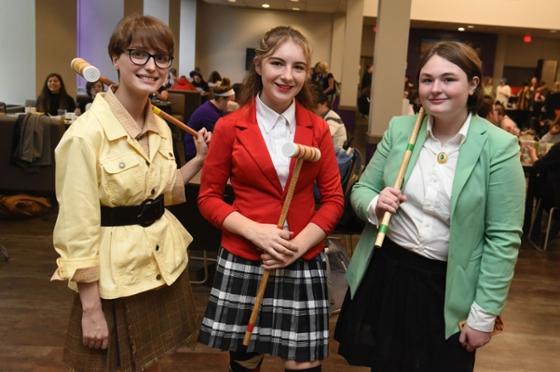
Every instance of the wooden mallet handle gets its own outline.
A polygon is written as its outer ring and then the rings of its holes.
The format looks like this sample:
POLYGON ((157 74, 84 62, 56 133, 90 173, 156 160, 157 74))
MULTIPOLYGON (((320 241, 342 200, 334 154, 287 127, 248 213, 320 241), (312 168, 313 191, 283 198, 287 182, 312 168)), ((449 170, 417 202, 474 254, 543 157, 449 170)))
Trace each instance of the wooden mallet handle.
MULTIPOLYGON (((83 77, 86 81, 91 82, 100 81, 104 84, 110 86, 114 86, 118 85, 106 77, 101 75, 99 69, 82 58, 74 58, 71 62, 71 68, 78 74, 83 77)), ((196 131, 181 121, 157 107, 153 105, 151 107, 153 113, 159 116, 170 123, 174 125, 188 134, 195 137, 199 134, 196 131)))
MULTIPOLYGON (((411 157, 424 116, 424 109, 422 107, 417 116, 413 129, 409 138, 408 144, 401 163, 398 174, 393 187, 400 190, 401 188, 405 173, 407 169, 410 158, 411 157)), ((379 226, 377 236, 375 242, 375 247, 381 247, 387 232, 392 215, 389 211, 384 213, 380 226, 379 226)))
MULTIPOLYGON (((282 151, 285 156, 297 158, 294 168, 283 203, 281 213, 277 225, 278 228, 282 229, 286 220, 288 212, 293 196, 302 165, 304 161, 316 162, 320 159, 321 153, 319 149, 313 147, 292 143, 287 143, 282 147, 282 151)), ((261 304, 270 274, 270 270, 265 269, 261 277, 255 300, 247 328, 243 340, 243 345, 248 346, 250 342, 251 336, 260 310, 261 304)))

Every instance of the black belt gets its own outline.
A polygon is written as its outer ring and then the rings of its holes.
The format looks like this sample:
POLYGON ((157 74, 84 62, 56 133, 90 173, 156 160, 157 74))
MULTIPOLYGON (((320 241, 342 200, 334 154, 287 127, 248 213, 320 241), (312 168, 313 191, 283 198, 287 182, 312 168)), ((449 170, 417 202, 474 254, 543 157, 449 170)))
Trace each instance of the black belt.
POLYGON ((101 206, 101 226, 116 226, 135 225, 137 224, 145 227, 149 226, 159 219, 163 214, 165 210, 164 205, 163 196, 161 195, 154 199, 146 199, 141 205, 137 206, 109 207, 101 206))

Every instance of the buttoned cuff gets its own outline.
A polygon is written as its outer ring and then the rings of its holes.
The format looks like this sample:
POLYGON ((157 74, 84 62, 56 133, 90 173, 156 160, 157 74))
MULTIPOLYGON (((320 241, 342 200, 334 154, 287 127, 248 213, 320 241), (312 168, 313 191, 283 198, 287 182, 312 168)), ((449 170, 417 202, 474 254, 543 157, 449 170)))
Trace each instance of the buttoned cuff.
POLYGON ((58 267, 51 277, 51 281, 62 280, 68 280, 87 283, 99 280, 99 261, 97 256, 92 258, 66 259, 58 258, 56 262, 58 267))
POLYGON ((372 200, 368 206, 367 211, 368 222, 375 226, 378 226, 379 222, 377 217, 375 213, 375 209, 378 201, 379 195, 376 195, 372 200))
POLYGON ((486 332, 491 332, 494 330, 494 326, 496 318, 496 316, 488 313, 483 310, 476 302, 473 302, 467 320, 467 324, 469 327, 479 331, 486 332))

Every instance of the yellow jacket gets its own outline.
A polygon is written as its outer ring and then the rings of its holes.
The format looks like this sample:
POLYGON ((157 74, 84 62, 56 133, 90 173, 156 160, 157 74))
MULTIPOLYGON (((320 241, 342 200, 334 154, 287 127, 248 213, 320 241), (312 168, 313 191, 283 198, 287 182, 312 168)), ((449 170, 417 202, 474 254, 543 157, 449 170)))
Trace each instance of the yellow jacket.
POLYGON ((57 260, 57 268, 52 280, 69 280, 69 286, 75 290, 77 282, 91 282, 99 280, 100 296, 105 299, 124 297, 173 283, 187 266, 187 247, 193 239, 179 221, 167 210, 159 220, 146 228, 139 225, 101 227, 100 222, 100 206, 139 206, 144 200, 164 194, 166 205, 184 201, 184 185, 176 167, 170 131, 165 122, 149 111, 145 125, 154 129, 148 131, 149 155, 143 150, 138 141, 130 136, 121 124, 124 110, 111 91, 97 96, 90 109, 72 124, 55 150, 56 162, 56 193, 59 205, 59 212, 53 234, 54 248, 60 256, 57 260))

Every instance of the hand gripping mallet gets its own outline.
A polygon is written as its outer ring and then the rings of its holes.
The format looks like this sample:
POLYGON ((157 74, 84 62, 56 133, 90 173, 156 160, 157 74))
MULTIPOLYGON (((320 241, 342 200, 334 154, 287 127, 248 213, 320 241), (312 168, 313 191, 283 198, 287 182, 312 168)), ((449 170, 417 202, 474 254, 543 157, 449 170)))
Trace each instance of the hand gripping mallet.
MULTIPOLYGON (((81 58, 74 58, 71 62, 71 68, 88 82, 100 81, 107 86, 116 85, 115 83, 106 77, 101 75, 99 69, 81 58)), ((179 120, 158 108, 157 106, 151 105, 152 112, 195 138, 198 134, 196 131, 179 120)))
MULTIPOLYGON (((280 216, 277 225, 278 228, 282 229, 286 220, 287 215, 293 196, 301 168, 304 161, 317 162, 321 157, 321 153, 319 149, 312 147, 289 142, 282 147, 282 153, 288 157, 296 157, 296 162, 294 168, 283 203, 280 216)), ((251 314, 243 340, 243 345, 248 347, 251 337, 260 309, 261 304, 270 274, 270 270, 264 270, 259 285, 251 314)))
MULTIPOLYGON (((410 135, 406 150, 403 157, 396 180, 395 181, 393 187, 400 190, 403 182, 405 172, 406 172, 410 158, 412 154, 425 113, 423 108, 421 108, 418 114, 412 131, 410 135)), ((375 242, 375 247, 381 247, 387 232, 392 215, 390 212, 386 211, 383 216, 380 226, 379 225, 377 236, 375 242)))

